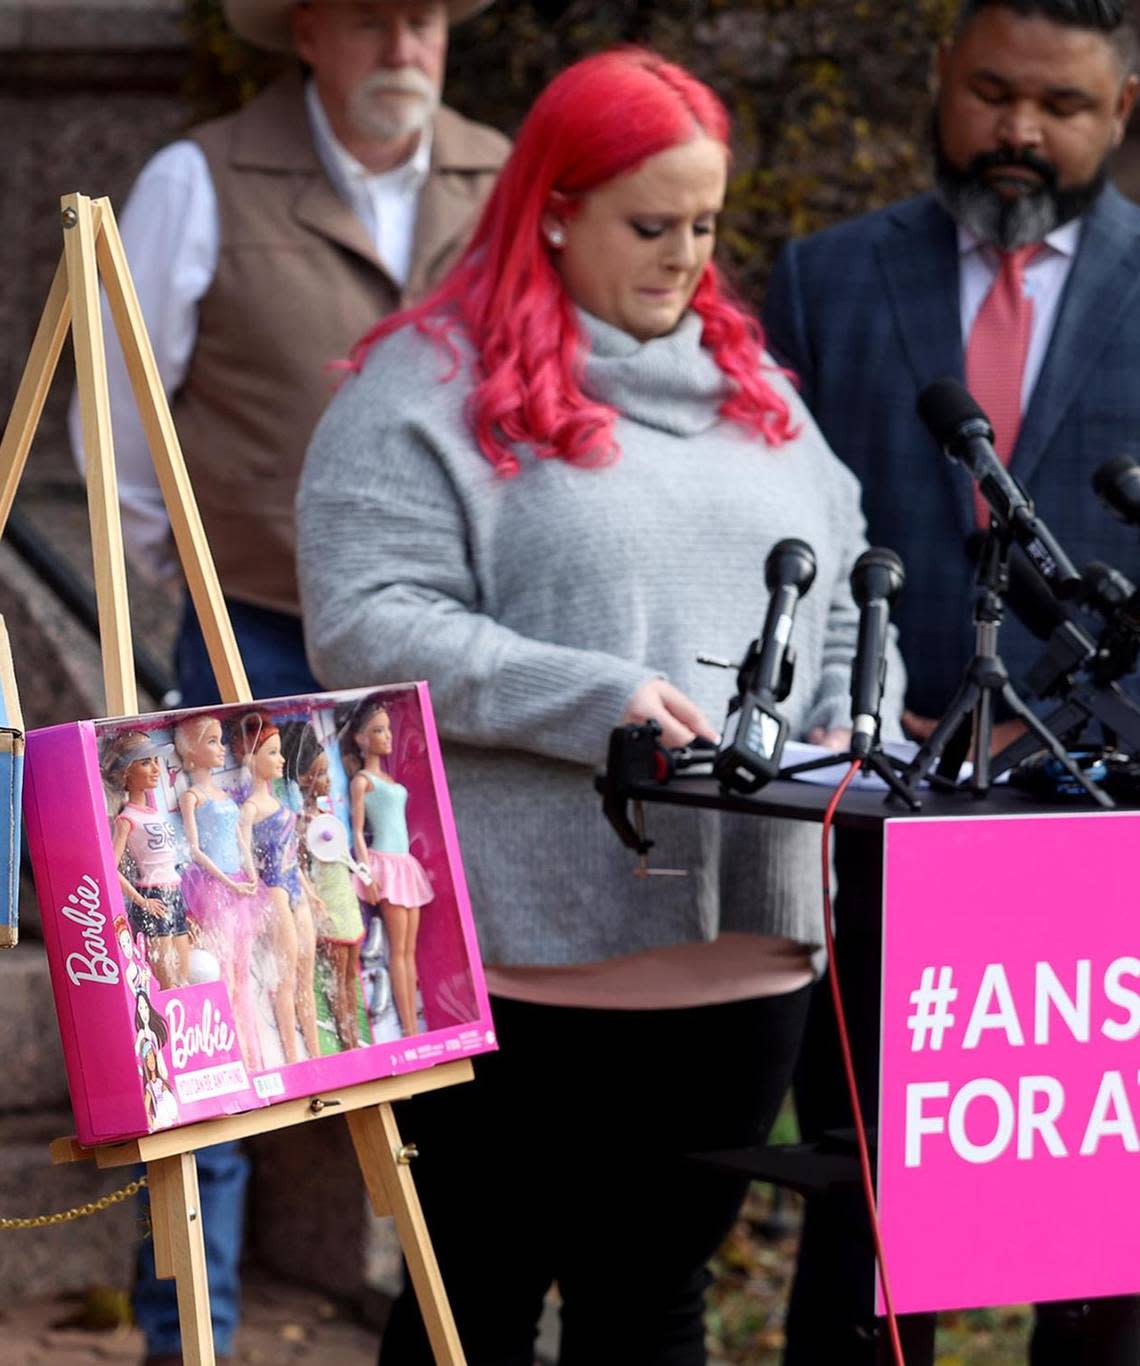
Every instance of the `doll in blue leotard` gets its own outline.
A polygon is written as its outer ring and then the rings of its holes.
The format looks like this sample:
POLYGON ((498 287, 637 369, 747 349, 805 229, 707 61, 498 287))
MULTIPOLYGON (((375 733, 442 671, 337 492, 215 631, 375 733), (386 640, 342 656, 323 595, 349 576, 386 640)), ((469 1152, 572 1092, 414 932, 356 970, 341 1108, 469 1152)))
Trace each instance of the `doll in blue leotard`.
POLYGON ((259 887, 249 843, 239 839, 240 808, 231 795, 215 781, 213 773, 224 766, 225 758, 221 724, 216 717, 192 716, 180 722, 174 730, 174 744, 190 784, 178 800, 193 864, 183 873, 182 888, 188 911, 203 944, 217 958, 233 1010, 242 1055, 251 1071, 262 1071, 262 1057, 253 1002, 252 953, 255 941, 273 916, 264 887, 259 887))
POLYGON ((389 968, 393 997, 404 1036, 414 1034, 418 1028, 416 1003, 417 977, 415 956, 421 908, 435 897, 429 880, 419 861, 410 853, 406 813, 408 790, 385 771, 383 762, 393 751, 389 714, 380 700, 364 699, 344 718, 340 729, 341 749, 350 780, 350 805, 355 857, 371 868, 373 882, 365 891, 367 901, 380 907, 389 943, 389 968))
POLYGON ((240 810, 239 837, 249 841, 257 873, 268 891, 273 910, 271 922, 278 977, 273 1006, 287 1064, 298 1060, 296 1030, 299 1022, 308 1057, 319 1057, 316 1010, 313 989, 316 939, 312 907, 300 874, 296 833, 297 816, 272 793, 271 782, 283 776, 284 764, 278 729, 266 714, 254 712, 243 716, 231 739, 231 750, 250 769, 251 789, 240 810))

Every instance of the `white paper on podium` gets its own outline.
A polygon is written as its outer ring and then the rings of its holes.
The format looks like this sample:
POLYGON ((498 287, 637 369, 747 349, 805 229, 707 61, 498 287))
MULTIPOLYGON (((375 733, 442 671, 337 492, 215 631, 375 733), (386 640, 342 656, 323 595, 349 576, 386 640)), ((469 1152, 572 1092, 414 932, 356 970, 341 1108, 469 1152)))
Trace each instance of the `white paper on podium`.
MULTIPOLYGON (((785 743, 782 755, 782 768, 826 757, 830 753, 834 753, 835 764, 795 775, 795 781, 830 787, 836 787, 847 771, 850 760, 842 754, 829 751, 826 747, 792 740, 785 743)), ((853 781, 849 790, 886 790, 886 784, 878 775, 861 769, 853 781)), ((881 745, 882 750, 907 762, 917 753, 918 745, 911 741, 888 741, 881 745)))
MULTIPOLYGON (((835 764, 795 775, 794 780, 827 787, 836 787, 848 769, 850 760, 839 754, 834 754, 835 764)), ((782 755, 783 768, 827 756, 831 751, 821 746, 790 740, 785 743, 782 755)), ((919 747, 915 741, 884 741, 880 747, 884 752, 905 762, 912 760, 919 747)), ((886 783, 874 772, 860 769, 848 790, 886 791, 886 783)), ((961 767, 958 781, 966 781, 972 774, 972 763, 966 760, 961 767)), ((1008 782, 1009 774, 1005 772, 994 781, 999 784, 1008 782)), ((924 780, 921 786, 925 787, 929 784, 924 780)))

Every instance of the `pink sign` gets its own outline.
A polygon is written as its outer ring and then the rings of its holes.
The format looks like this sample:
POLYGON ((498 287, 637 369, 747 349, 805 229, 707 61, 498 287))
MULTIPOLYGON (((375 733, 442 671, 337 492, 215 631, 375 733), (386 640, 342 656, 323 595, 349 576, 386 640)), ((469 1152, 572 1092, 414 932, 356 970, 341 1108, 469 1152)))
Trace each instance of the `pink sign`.
POLYGON ((1140 814, 1109 813, 888 821, 885 830, 881 1087, 878 1190, 887 1261, 896 1310, 906 1312, 1140 1292, 1140 1224, 1134 1208, 1140 1173, 1140 902, 1137 887, 1140 814))

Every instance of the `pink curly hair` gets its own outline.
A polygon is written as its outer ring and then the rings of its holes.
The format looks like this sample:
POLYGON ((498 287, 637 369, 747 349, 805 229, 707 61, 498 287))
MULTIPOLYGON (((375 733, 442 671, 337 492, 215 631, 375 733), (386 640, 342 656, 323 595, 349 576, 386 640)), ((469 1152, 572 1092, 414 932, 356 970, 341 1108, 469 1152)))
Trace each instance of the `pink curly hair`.
MULTIPOLYGON (((616 410, 591 399, 581 388, 583 342, 573 302, 566 294, 541 237, 541 219, 553 196, 570 203, 700 132, 728 146, 729 118, 717 95, 683 69, 646 50, 626 48, 583 59, 556 76, 531 108, 465 253, 439 287, 419 305, 379 322, 352 349, 347 368, 359 370, 373 344, 400 328, 414 323, 447 349, 457 366, 456 330, 470 339, 478 358, 478 378, 467 410, 479 447, 500 474, 514 475, 520 466, 512 445, 526 444, 540 457, 557 457, 584 466, 605 464, 618 454, 613 435, 616 410)), ((795 433, 787 402, 766 383, 762 373, 762 334, 757 322, 730 296, 714 263, 708 263, 690 304, 703 321, 702 343, 732 383, 720 413, 777 446, 795 433)))

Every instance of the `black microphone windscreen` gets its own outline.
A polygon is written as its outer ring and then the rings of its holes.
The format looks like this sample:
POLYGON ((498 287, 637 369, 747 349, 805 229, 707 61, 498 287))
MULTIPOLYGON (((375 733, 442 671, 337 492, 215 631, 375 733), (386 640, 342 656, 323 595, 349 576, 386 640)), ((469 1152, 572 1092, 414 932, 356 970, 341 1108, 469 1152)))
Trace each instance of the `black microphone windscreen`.
POLYGON ((861 607, 870 601, 883 597, 891 603, 905 584, 905 570, 900 558, 892 549, 881 547, 871 547, 862 553, 855 562, 851 572, 850 581, 853 597, 857 605, 861 607))
POLYGON ((816 572, 816 559, 812 547, 805 541, 799 538, 787 538, 777 543, 769 553, 765 565, 765 577, 768 588, 773 591, 780 587, 793 587, 804 596, 813 584, 816 572))
POLYGON ((929 384, 920 392, 917 402, 917 413, 940 445, 946 446, 953 440, 964 423, 979 420, 989 425, 985 414, 962 384, 952 377, 944 377, 929 384))
POLYGON ((1131 456, 1123 455, 1110 460, 1101 465, 1093 475, 1092 483, 1094 491, 1103 504, 1116 516, 1131 525, 1140 525, 1140 465, 1131 456))

